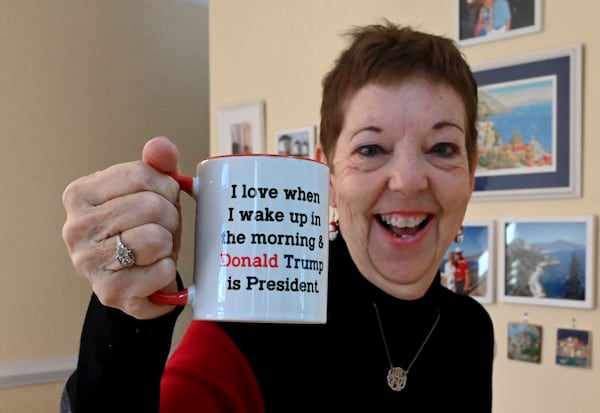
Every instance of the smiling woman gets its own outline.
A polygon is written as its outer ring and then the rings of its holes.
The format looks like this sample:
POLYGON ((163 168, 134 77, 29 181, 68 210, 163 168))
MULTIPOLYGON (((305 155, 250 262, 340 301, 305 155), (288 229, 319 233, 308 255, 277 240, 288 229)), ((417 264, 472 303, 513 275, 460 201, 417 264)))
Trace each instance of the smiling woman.
POLYGON ((365 276, 375 284, 391 283, 386 288, 391 295, 398 296, 408 294, 408 298, 418 298, 429 288, 446 248, 434 248, 439 240, 445 247, 452 242, 461 224, 471 192, 472 175, 464 132, 466 116, 462 99, 448 86, 439 84, 422 75, 411 75, 389 85, 367 85, 360 89, 349 102, 344 127, 341 131, 332 163, 332 202, 338 206, 339 224, 355 262, 365 276), (366 249, 363 234, 367 234, 366 249))
MULTIPOLYGON (((338 233, 328 245, 328 265, 296 256, 292 248, 278 257, 278 265, 317 271, 327 268, 328 283, 304 284, 292 274, 281 284, 257 276, 238 278, 231 288, 284 289, 278 297, 295 288, 327 289, 327 322, 322 324, 285 324, 269 322, 223 322, 212 324, 199 319, 192 321, 179 348, 167 362, 172 325, 181 310, 148 301, 149 280, 155 280, 155 288, 181 289, 181 281, 173 275, 180 228, 164 228, 176 241, 167 245, 168 256, 157 254, 155 264, 124 269, 122 274, 103 275, 103 245, 89 240, 100 221, 105 225, 134 227, 142 235, 155 226, 156 216, 169 216, 168 222, 180 222, 178 210, 166 192, 152 191, 148 196, 162 209, 145 218, 123 216, 123 203, 138 212, 147 209, 134 184, 153 170, 141 161, 121 164, 116 174, 106 170, 94 174, 94 182, 84 178, 72 183, 67 210, 67 224, 64 234, 72 257, 88 257, 88 261, 78 266, 95 290, 82 336, 80 363, 67 388, 79 413, 102 407, 104 412, 129 406, 136 411, 152 411, 175 412, 183 405, 190 411, 307 412, 328 404, 343 412, 367 405, 371 411, 437 411, 441 399, 448 411, 491 413, 494 334, 491 318, 481 304, 468 296, 456 294, 442 286, 439 267, 445 252, 460 230, 473 184, 476 153, 477 88, 471 69, 452 40, 383 21, 378 24, 354 27, 348 33, 349 44, 335 59, 334 67, 324 76, 319 144, 315 151, 329 166, 329 202, 339 218, 338 233), (83 207, 91 192, 94 199, 110 199, 115 210, 110 221, 83 207), (239 375, 220 360, 235 361, 239 375), (101 303, 106 302, 123 311, 115 314, 101 303), (457 370, 468 379, 456 381, 457 370), (213 338, 214 326, 224 335, 213 338), (112 194, 116 181, 123 190, 112 194)), ((173 165, 163 165, 155 179, 169 181, 168 171, 177 170, 177 149, 173 146, 161 158, 173 159, 173 165)), ((150 140, 142 159, 155 159, 159 149, 150 140)), ((297 225, 319 225, 306 216, 295 215, 297 225)), ((265 238, 261 242, 298 242, 294 239, 265 238)), ((325 248, 326 239, 314 239, 316 249, 325 248)), ((263 215, 276 221, 277 213, 263 215)))

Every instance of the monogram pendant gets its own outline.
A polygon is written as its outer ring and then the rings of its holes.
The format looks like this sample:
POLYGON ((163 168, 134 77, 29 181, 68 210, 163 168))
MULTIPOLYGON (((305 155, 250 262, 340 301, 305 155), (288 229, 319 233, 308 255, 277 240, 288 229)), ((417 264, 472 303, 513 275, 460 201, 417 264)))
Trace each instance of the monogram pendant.
POLYGON ((406 385, 407 381, 407 375, 405 370, 400 367, 391 367, 387 374, 387 382, 389 387, 394 391, 400 392, 406 385))

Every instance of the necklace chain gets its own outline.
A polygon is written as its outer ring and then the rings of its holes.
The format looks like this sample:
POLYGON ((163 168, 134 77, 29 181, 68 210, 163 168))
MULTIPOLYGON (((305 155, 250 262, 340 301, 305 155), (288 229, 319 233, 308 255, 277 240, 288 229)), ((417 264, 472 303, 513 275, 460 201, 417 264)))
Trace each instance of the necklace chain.
POLYGON ((406 370, 400 367, 395 367, 392 362, 389 350, 378 308, 374 301, 372 302, 374 307, 386 354, 390 367, 387 374, 387 381, 390 388, 395 391, 401 391, 406 385, 407 379, 407 375, 414 363, 425 346, 436 327, 440 319, 440 312, 438 308, 437 312, 437 316, 431 328, 416 354, 406 369, 406 370))

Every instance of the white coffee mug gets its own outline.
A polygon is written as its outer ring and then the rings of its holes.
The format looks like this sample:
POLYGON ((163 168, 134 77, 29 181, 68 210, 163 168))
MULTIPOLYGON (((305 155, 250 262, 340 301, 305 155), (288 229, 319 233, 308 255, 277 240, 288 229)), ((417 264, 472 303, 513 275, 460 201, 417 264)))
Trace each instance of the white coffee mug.
POLYGON ((193 318, 205 320, 286 323, 325 323, 327 310, 328 262, 329 168, 322 163, 309 159, 290 156, 262 154, 213 156, 198 164, 195 177, 176 176, 181 188, 192 195, 196 201, 195 250, 194 279, 193 285, 178 293, 155 292, 150 298, 157 302, 180 305, 191 304, 193 308, 193 318))

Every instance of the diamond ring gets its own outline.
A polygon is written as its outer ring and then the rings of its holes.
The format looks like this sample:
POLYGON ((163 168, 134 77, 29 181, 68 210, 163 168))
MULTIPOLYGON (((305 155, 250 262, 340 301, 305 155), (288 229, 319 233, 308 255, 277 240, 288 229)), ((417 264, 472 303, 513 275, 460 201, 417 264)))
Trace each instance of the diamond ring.
POLYGON ((129 267, 135 264, 135 256, 133 251, 122 243, 121 239, 120 234, 117 234, 116 239, 117 243, 116 248, 116 257, 120 264, 126 267, 129 267))

